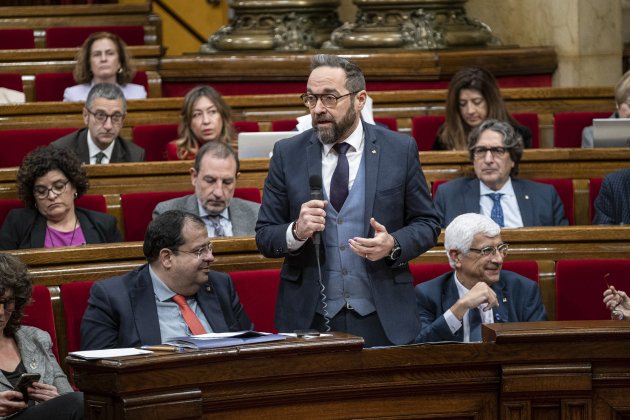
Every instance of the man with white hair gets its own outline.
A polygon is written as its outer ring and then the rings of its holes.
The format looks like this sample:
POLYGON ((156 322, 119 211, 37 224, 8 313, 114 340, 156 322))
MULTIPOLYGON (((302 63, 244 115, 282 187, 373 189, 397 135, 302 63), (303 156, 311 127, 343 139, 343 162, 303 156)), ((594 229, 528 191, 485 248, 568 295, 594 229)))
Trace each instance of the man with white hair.
POLYGON ((516 273, 501 269, 510 246, 501 239, 499 225, 486 216, 474 213, 466 213, 455 218, 445 230, 445 249, 451 266, 455 270, 418 285, 415 289, 421 324, 421 331, 415 342, 457 341, 470 342, 481 341, 481 323, 547 321, 546 312, 540 296, 538 285, 533 281, 516 273))

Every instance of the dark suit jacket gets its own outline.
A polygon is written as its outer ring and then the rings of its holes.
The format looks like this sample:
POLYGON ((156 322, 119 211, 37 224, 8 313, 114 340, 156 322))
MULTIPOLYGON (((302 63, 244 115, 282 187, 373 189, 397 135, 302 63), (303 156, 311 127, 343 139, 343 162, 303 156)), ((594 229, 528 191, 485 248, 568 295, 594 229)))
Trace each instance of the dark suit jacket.
MULTIPOLYGON (((568 226, 568 221, 565 216, 563 204, 554 187, 550 185, 524 180, 512 178, 512 183, 524 226, 568 226)), ((478 178, 459 178, 438 186, 435 199, 435 205, 443 227, 447 226, 456 217, 465 213, 480 213, 480 187, 478 178)))
MULTIPOLYGON (((412 277, 407 262, 434 246, 439 230, 438 220, 429 195, 419 161, 416 143, 410 137, 376 126, 363 123, 365 142, 363 157, 366 177, 364 237, 372 237, 374 233, 369 224, 369 218, 373 217, 387 228, 401 246, 402 254, 393 266, 387 264, 385 259, 373 262, 365 260, 377 313, 389 340, 395 344, 410 343, 420 330, 413 295, 412 277)), ((312 241, 306 242, 297 253, 289 253, 285 234, 290 223, 298 218, 302 203, 310 201, 309 176, 322 174, 321 145, 312 129, 298 135, 276 143, 264 187, 263 199, 256 228, 256 244, 263 255, 274 258, 284 257, 276 309, 276 326, 281 332, 309 328, 313 321, 320 292, 318 282, 318 270, 312 241)))
POLYGON ((630 169, 626 169, 609 174, 605 177, 602 183, 601 189, 594 203, 595 209, 595 216, 592 224, 630 224, 630 169))
MULTIPOLYGON (((88 129, 84 128, 58 139, 51 143, 53 146, 69 148, 75 152, 83 163, 90 164, 89 147, 88 149, 87 138, 88 129)), ((145 153, 144 149, 119 137, 115 141, 115 145, 111 155, 110 163, 141 162, 145 160, 145 153)))
MULTIPOLYGON (((81 346, 83 350, 125 347, 137 347, 143 345, 153 345, 162 343, 154 291, 148 267, 146 264, 124 275, 111 278, 94 284, 91 289, 87 308, 81 323, 81 346)), ((236 331, 253 329, 253 325, 243 309, 231 279, 227 274, 213 271, 209 271, 208 282, 200 288, 196 295, 197 301, 214 332, 236 331)))
MULTIPOLYGON (((444 314, 459 298, 453 272, 449 272, 429 281, 421 283, 415 287, 415 291, 422 327, 421 332, 415 342, 463 341, 463 328, 458 329, 454 335, 445 320, 444 314)), ((530 322, 547 320, 546 312, 542 302, 538 286, 535 282, 514 272, 502 270, 499 281, 491 286, 497 297, 500 306, 493 308, 494 322, 530 322)))
MULTIPOLYGON (((233 197, 228 208, 231 222, 233 236, 253 236, 255 233, 255 226, 260 205, 257 203, 233 197)), ((195 194, 185 196, 158 203, 153 211, 153 218, 169 210, 180 210, 200 216, 199 211, 198 201, 195 194)))
MULTIPOLYGON (((46 219, 35 209, 20 208, 11 210, 7 216, 0 232, 0 249, 43 248, 46 232, 46 219)), ((116 218, 108 214, 93 211, 76 207, 75 211, 85 238, 88 244, 123 242, 122 237, 116 226, 116 218)))

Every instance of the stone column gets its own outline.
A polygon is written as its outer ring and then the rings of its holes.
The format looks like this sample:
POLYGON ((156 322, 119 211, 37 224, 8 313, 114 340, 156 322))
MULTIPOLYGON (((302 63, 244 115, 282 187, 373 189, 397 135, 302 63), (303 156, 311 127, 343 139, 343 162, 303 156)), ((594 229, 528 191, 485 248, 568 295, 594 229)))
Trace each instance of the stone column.
POLYGON ((497 0, 470 0, 467 6, 468 13, 491 25, 495 34, 501 38, 505 44, 517 44, 522 47, 541 46, 545 45, 554 47, 558 56, 558 68, 554 76, 553 85, 557 87, 582 86, 613 86, 622 74, 622 0, 500 0, 502 7, 496 7, 497 0))
POLYGON ((332 31, 341 25, 336 12, 340 0, 235 0, 232 4, 235 16, 228 25, 223 27, 209 38, 208 42, 201 47, 201 52, 238 51, 262 51, 266 50, 277 51, 302 51, 319 48, 324 41, 328 40, 332 31))

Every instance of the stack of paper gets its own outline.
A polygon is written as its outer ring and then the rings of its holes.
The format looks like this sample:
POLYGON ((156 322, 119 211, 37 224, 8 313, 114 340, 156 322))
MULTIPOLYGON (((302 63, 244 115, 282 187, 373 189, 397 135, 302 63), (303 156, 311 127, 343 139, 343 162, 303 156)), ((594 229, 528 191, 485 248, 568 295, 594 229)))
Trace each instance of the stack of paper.
POLYGON ((200 335, 180 337, 174 337, 167 340, 164 344, 179 347, 197 349, 203 349, 236 346, 282 340, 286 339, 284 335, 250 331, 239 331, 237 332, 215 333, 209 333, 200 335))

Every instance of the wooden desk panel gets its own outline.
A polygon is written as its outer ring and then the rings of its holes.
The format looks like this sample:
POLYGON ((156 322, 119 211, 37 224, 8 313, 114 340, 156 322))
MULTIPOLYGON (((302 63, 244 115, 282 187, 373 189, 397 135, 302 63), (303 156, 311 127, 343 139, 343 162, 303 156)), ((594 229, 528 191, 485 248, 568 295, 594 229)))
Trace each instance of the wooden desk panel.
POLYGON ((484 342, 472 344, 417 345, 361 350, 362 339, 337 332, 334 337, 309 340, 290 338, 283 342, 195 352, 159 354, 99 361, 67 360, 75 372, 76 383, 85 394, 87 419, 159 419, 186 416, 197 417, 254 419, 269 418, 415 418, 526 419, 535 418, 558 419, 575 418, 611 419, 628 412, 627 402, 630 398, 630 323, 610 321, 588 321, 517 324, 492 324, 483 326, 484 342))

